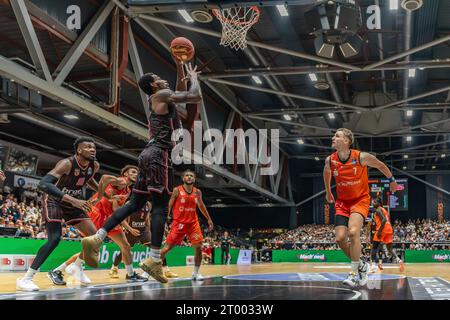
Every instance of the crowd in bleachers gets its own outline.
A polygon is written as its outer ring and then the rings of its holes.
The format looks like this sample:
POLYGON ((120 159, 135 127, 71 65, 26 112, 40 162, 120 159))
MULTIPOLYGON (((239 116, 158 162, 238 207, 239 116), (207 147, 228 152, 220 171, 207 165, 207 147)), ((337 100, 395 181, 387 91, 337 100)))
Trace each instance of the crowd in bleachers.
MULTIPOLYGON (((32 190, 26 190, 20 194, 20 200, 12 193, 0 193, 0 228, 8 228, 10 232, 14 232, 14 236, 38 238, 46 238, 46 231, 42 219, 42 208, 40 207, 41 195, 32 190)), ((414 249, 418 250, 435 249, 450 249, 450 221, 437 222, 432 220, 418 219, 405 222, 397 220, 393 223, 394 233, 394 243, 399 243, 403 249, 414 249), (439 242, 445 242, 438 246, 439 242)), ((334 239, 334 225, 319 225, 312 224, 300 226, 295 229, 287 231, 267 241, 263 249, 333 250, 338 248, 334 239)), ((216 225, 214 230, 209 232, 206 225, 202 225, 206 247, 219 248, 224 232, 228 231, 232 240, 230 248, 252 248, 252 243, 248 240, 250 233, 243 232, 239 229, 234 230, 226 229, 216 225)), ((63 226, 62 237, 72 239, 79 239, 80 235, 76 229, 70 226, 63 226)), ((364 229, 361 235, 362 242, 367 244, 367 233, 364 229)), ((181 244, 187 246, 191 245, 186 240, 181 244)), ((166 227, 168 232, 170 223, 166 227)))
MULTIPOLYGON (((397 220, 393 223, 394 235, 394 243, 400 243, 404 249, 429 250, 433 249, 450 248, 450 222, 446 221, 440 222, 427 219, 419 219, 406 222, 397 220), (444 242, 441 246, 438 242, 444 242)), ((335 242, 334 229, 334 225, 313 225, 304 225, 289 231, 270 240, 269 241, 268 247, 272 249, 292 249, 315 250, 332 250, 337 248, 335 242)), ((368 242, 368 233, 363 229, 360 240, 364 243, 368 242)))
MULTIPOLYGON (((4 235, 12 235, 13 232, 15 237, 28 237, 42 239, 47 237, 46 231, 42 219, 41 196, 37 193, 31 190, 27 190, 21 194, 21 198, 19 200, 14 194, 8 193, 4 193, 0 194, 0 229, 4 235)), ((81 237, 78 232, 74 227, 64 225, 62 229, 62 237, 74 239, 81 237)))

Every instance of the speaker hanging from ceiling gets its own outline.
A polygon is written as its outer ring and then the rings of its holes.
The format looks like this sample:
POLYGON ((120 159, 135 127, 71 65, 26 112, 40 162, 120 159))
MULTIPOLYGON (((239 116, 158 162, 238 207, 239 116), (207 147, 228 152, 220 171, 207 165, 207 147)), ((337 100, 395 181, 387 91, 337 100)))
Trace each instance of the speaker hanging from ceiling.
POLYGON ((308 27, 308 32, 316 37, 314 42, 316 54, 323 57, 332 59, 337 51, 345 58, 349 58, 358 54, 362 46, 363 40, 357 33, 362 25, 362 18, 360 8, 356 5, 354 0, 335 0, 333 1, 324 1, 320 2, 305 13, 305 20, 308 27), (337 46, 340 50, 334 50, 337 46))

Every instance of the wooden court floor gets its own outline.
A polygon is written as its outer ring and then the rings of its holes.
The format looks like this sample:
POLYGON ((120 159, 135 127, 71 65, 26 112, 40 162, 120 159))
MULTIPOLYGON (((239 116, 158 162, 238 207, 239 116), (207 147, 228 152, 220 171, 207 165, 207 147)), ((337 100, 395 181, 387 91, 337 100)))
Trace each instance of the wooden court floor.
MULTIPOLYGON (((263 264, 255 264, 248 266, 226 265, 206 265, 202 266, 200 272, 205 276, 219 276, 243 274, 282 273, 345 273, 349 272, 350 268, 349 264, 331 263, 267 263, 263 264)), ((409 277, 440 277, 450 281, 450 263, 433 263, 429 264, 423 263, 416 263, 414 264, 405 264, 405 269, 402 274, 396 265, 385 265, 385 270, 376 273, 393 274, 400 274, 409 277)), ((90 270, 85 272, 92 281, 92 285, 111 284, 115 284, 126 283, 125 279, 125 269, 120 269, 120 279, 109 279, 108 270, 90 270)), ((9 293, 16 292, 15 282, 17 278, 23 276, 25 272, 5 272, 0 274, 0 293, 9 293)), ((64 286, 55 286, 47 277, 47 272, 40 272, 35 277, 35 282, 42 290, 53 289, 64 289, 64 286)), ((192 273, 193 266, 184 266, 182 267, 171 267, 171 270, 183 278, 190 277, 192 273)), ((72 287, 76 288, 79 284, 64 276, 68 283, 68 287, 72 287)))

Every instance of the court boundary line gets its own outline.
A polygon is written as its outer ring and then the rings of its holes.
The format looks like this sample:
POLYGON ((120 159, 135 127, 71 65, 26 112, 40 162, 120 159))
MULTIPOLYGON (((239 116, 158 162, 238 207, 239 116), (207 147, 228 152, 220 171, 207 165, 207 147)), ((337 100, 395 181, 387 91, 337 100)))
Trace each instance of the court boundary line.
MULTIPOLYGON (((239 274, 222 276, 223 278, 227 280, 248 281, 257 281, 280 282, 321 282, 317 280, 314 280, 308 281, 306 280, 282 280, 260 279, 234 279, 229 277, 244 276, 267 275, 291 274, 297 274, 295 275, 301 274, 303 273, 261 273, 259 274, 239 274)), ((396 276, 399 278, 381 279, 369 279, 369 281, 382 281, 395 280, 404 279, 408 277, 404 275, 387 274, 387 275, 392 276, 396 276)), ((324 280, 325 283, 327 281, 332 282, 337 282, 342 281, 341 279, 337 280, 333 280, 327 279, 329 280, 324 280)), ((332 274, 336 274, 347 275, 346 273, 330 273, 332 274)), ((320 273, 316 273, 310 272, 310 274, 322 274, 320 273)), ((382 274, 370 274, 373 275, 384 275, 382 274)), ((330 274, 329 271, 328 274, 330 274)))
MULTIPOLYGON (((305 286, 293 285, 288 288, 296 287, 294 288, 317 288, 337 290, 345 291, 349 291, 355 294, 354 296, 345 300, 357 300, 362 294, 360 292, 346 288, 335 287, 317 286, 305 286)), ((132 291, 116 292, 94 295, 96 297, 113 295, 131 292, 148 291, 166 290, 194 288, 194 286, 184 286, 182 287, 166 287, 154 288, 146 290, 136 290, 132 291)), ((279 287, 286 288, 286 285, 253 285, 250 284, 246 285, 210 285, 204 286, 201 288, 214 287, 222 287, 220 288, 227 287, 279 287)), ((218 300, 224 300, 222 299, 215 299, 218 300)), ((302 300, 301 298, 297 300, 302 300)))

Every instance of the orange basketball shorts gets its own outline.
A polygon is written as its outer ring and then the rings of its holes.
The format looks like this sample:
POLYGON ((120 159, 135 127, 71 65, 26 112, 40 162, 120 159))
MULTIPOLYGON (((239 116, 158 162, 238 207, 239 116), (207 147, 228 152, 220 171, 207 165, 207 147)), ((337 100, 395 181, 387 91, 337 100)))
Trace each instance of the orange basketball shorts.
POLYGON ((179 245, 183 240, 186 235, 190 243, 193 244, 199 244, 203 242, 203 237, 199 223, 196 221, 192 223, 181 223, 174 220, 172 223, 171 228, 165 242, 173 246, 174 245, 179 245))

